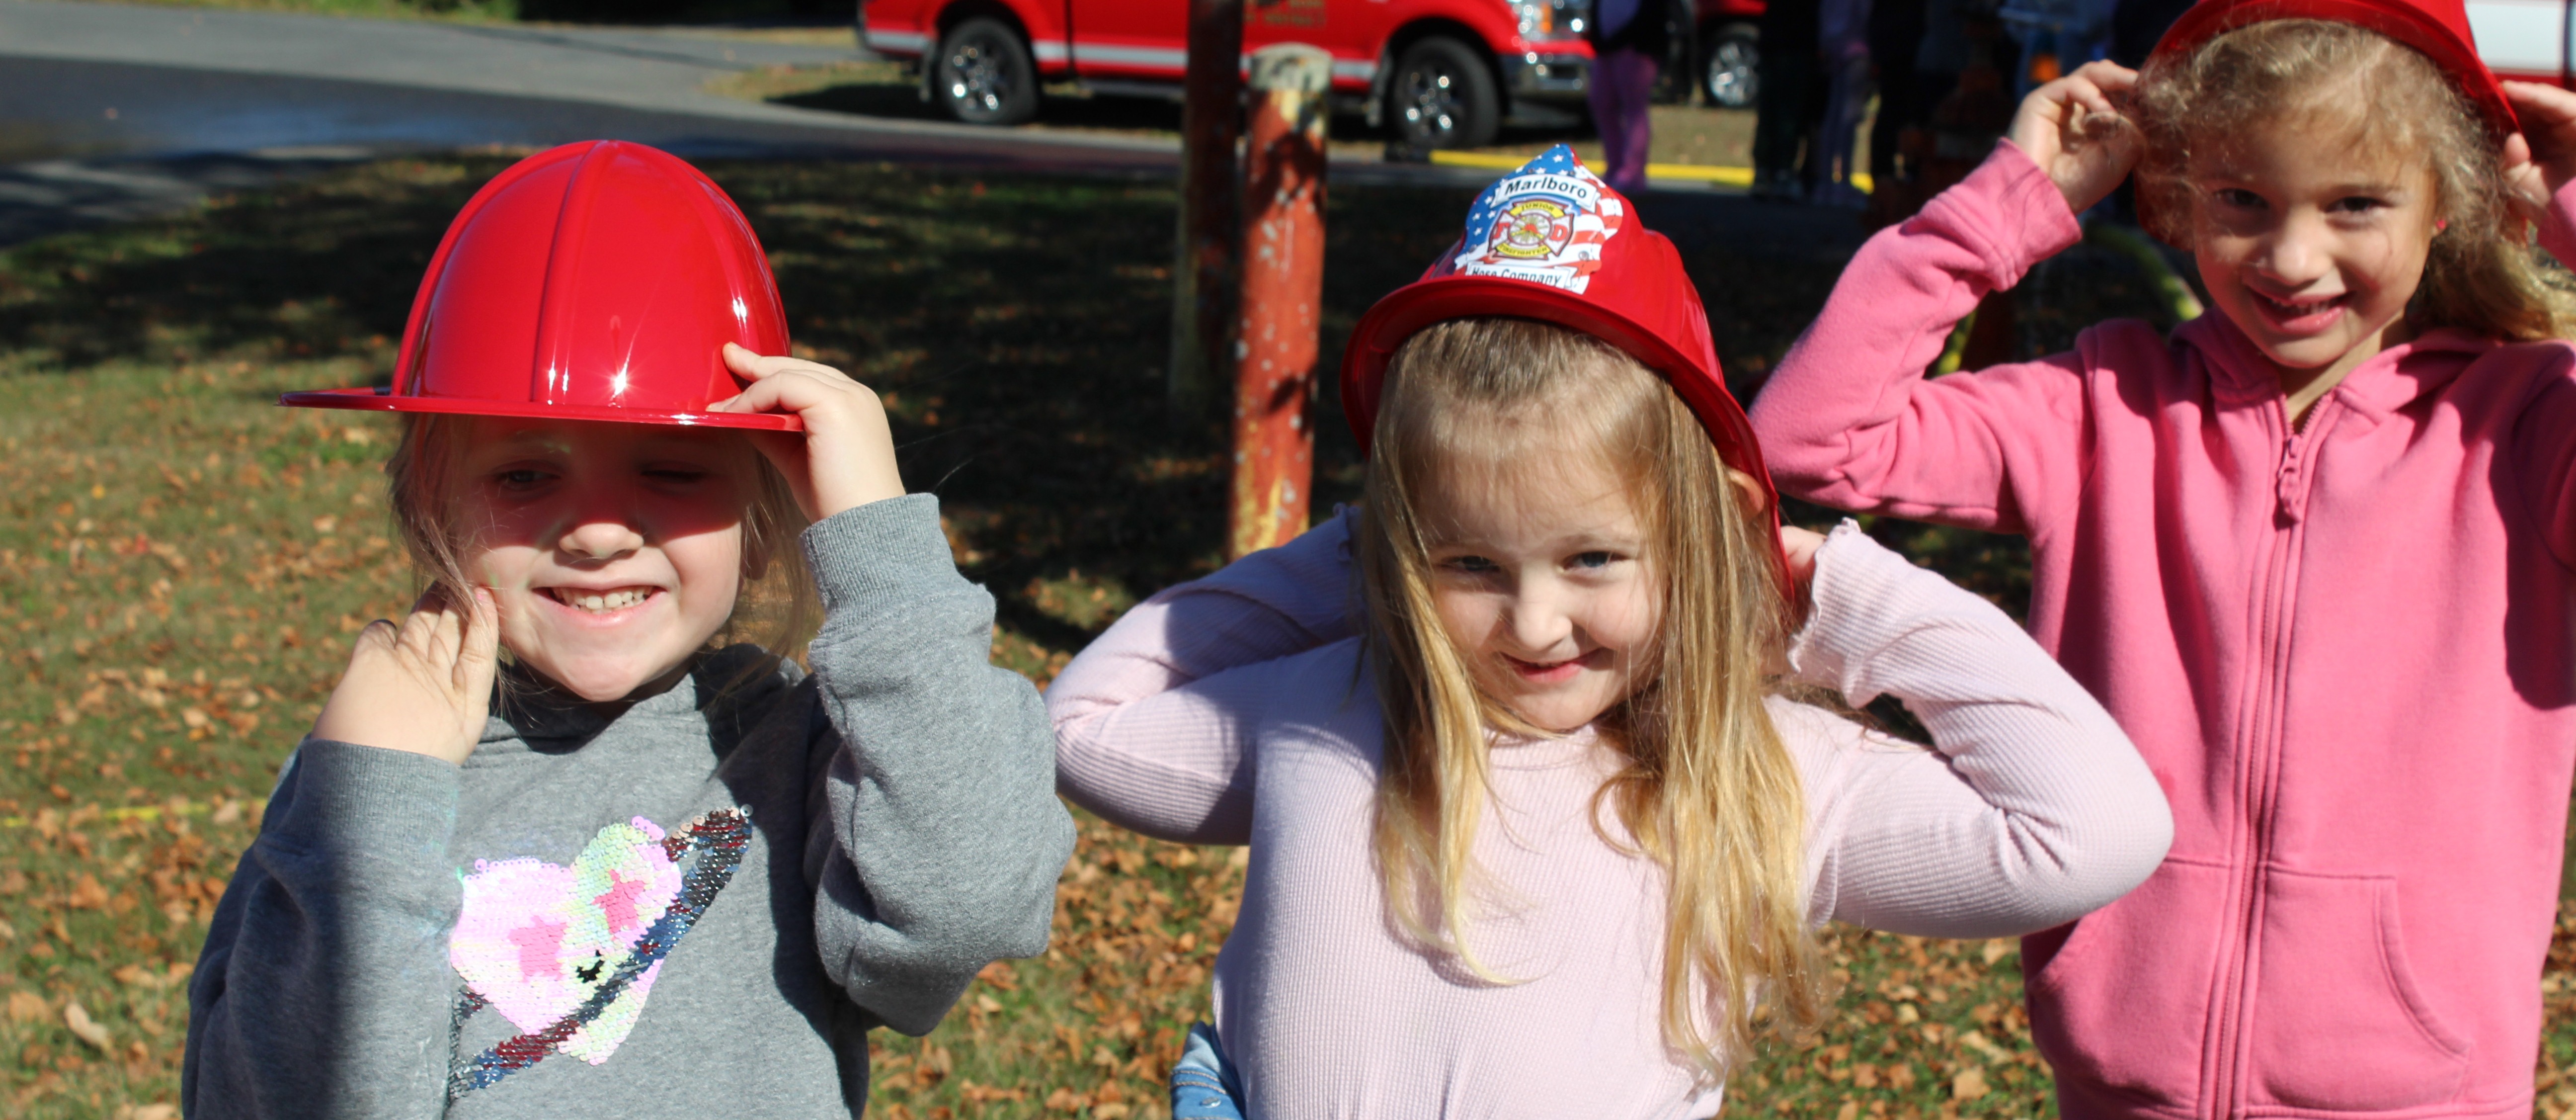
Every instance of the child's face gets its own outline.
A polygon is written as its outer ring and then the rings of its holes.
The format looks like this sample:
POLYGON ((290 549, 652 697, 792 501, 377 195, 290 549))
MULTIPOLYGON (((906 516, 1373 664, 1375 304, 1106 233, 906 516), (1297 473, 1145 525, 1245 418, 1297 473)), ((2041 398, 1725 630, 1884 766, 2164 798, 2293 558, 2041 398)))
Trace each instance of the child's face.
POLYGON ((721 434, 653 425, 477 418, 467 440, 459 498, 460 525, 468 534, 464 559, 469 575, 493 588, 499 610, 502 641, 522 663, 588 701, 615 701, 648 687, 666 685, 729 619, 744 575, 744 517, 757 488, 756 451, 744 440, 721 434))
POLYGON ((1660 595, 1648 557, 1648 537, 1621 480, 1588 455, 1563 449, 1539 452, 1498 478, 1463 477, 1468 471, 1441 470, 1416 504, 1428 540, 1432 590, 1443 627, 1465 656, 1479 687, 1528 723, 1553 732, 1583 727, 1636 690, 1653 673, 1660 595))
POLYGON ((2216 305, 2285 373, 2343 373, 2403 336, 2393 334, 2420 282, 2437 219, 2434 182, 2430 170, 2417 162, 2370 153, 2345 129, 2282 121, 2194 160, 2188 170, 2194 193, 2194 246, 2199 272, 2216 305))

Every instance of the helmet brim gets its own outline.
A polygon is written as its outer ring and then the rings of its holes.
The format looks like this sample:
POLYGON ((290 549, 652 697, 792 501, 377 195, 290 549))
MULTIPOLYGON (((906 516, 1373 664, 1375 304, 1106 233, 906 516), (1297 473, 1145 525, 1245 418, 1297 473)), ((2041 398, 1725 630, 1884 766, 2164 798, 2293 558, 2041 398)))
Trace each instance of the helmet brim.
POLYGON ((547 419, 795 432, 804 430, 800 416, 782 413, 675 412, 616 407, 568 405, 395 394, 384 388, 360 387, 290 392, 279 397, 280 406, 352 410, 547 419))
POLYGON ((1501 316, 1543 321, 1603 339, 1660 374, 1701 422, 1726 464, 1755 478, 1775 514, 1777 497, 1746 414, 1725 395, 1714 372, 1647 326, 1585 297, 1536 283, 1502 277, 1454 275, 1415 282, 1385 297, 1369 310, 1352 334, 1343 365, 1343 409, 1364 456, 1368 452, 1385 372, 1393 353, 1415 334, 1439 322, 1465 318, 1501 316))

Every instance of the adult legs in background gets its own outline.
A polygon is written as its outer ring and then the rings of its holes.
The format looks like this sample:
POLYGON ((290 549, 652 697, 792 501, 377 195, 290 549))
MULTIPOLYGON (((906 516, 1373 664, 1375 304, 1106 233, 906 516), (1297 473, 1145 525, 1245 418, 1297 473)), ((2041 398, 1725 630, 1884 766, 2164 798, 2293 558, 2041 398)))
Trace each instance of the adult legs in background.
POLYGON ((1822 127, 1817 172, 1825 179, 1820 201, 1856 209, 1866 206, 1868 196, 1850 181, 1859 168, 1855 140, 1870 94, 1870 61, 1866 48, 1856 42, 1841 50, 1836 58, 1828 60, 1830 85, 1822 127))
POLYGON ((1621 194, 1634 195, 1646 187, 1646 168, 1651 146, 1650 98, 1659 73, 1658 61, 1644 53, 1624 47, 1596 57, 1588 94, 1589 106, 1606 154, 1602 178, 1621 194))
POLYGON ((1772 52, 1767 41, 1761 59, 1761 79, 1753 152, 1755 172, 1754 194, 1766 197, 1794 198, 1802 194, 1798 175, 1800 146, 1807 127, 1816 62, 1812 52, 1772 52))

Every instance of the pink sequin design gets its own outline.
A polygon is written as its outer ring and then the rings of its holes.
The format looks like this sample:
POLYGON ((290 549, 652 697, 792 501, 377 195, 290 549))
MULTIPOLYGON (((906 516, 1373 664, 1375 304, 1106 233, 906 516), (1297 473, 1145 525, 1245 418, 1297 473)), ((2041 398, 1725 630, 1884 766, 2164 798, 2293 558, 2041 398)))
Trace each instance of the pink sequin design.
MULTIPOLYGON (((638 816, 629 823, 604 827, 568 867, 530 858, 478 862, 464 879, 462 915, 451 936, 451 963, 472 992, 524 1032, 541 1031, 582 1007, 629 955, 639 934, 679 896, 684 878, 662 829, 638 816)), ((661 967, 658 959, 591 1019, 557 1043, 554 1049, 596 1065, 605 1062, 635 1025, 661 967)))

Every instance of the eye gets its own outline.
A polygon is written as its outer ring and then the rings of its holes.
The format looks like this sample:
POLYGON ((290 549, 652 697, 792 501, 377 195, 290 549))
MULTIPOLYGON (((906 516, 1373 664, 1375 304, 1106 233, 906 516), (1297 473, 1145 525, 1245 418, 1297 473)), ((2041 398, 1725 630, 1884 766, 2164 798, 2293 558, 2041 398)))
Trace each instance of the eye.
POLYGON ((2330 213, 2356 216, 2367 215, 2390 206, 2390 202, 2383 198, 2365 195, 2355 195, 2337 199, 2324 208, 2330 213))
POLYGON ((1578 554, 1570 560, 1569 566, 1580 569, 1597 569, 1606 567, 1618 559, 1614 553, 1607 551, 1590 551, 1578 554))
POLYGON ((1477 555, 1461 555, 1441 559, 1437 565, 1441 569, 1464 575, 1487 575, 1500 571, 1499 566, 1489 558, 1477 555))
POLYGON ((2218 188, 2212 192, 2211 196, 2214 201, 2225 207, 2242 210, 2260 210, 2266 208, 2266 202, 2261 196, 2251 191, 2240 188, 2218 188))
POLYGON ((521 492, 535 489, 554 477, 551 473, 532 467, 513 467, 497 471, 492 478, 497 487, 506 492, 521 492))
POLYGON ((647 478, 667 484, 686 484, 700 481, 708 477, 711 472, 696 468, 673 466, 662 466, 645 469, 644 473, 647 478))

